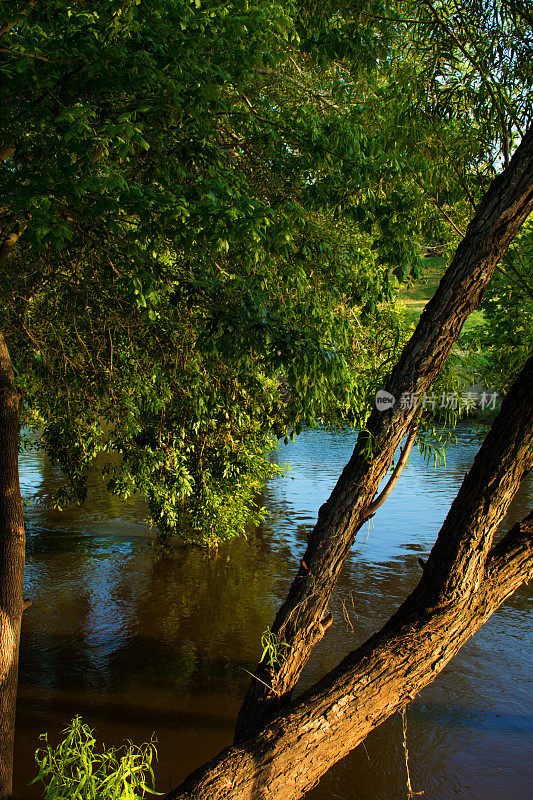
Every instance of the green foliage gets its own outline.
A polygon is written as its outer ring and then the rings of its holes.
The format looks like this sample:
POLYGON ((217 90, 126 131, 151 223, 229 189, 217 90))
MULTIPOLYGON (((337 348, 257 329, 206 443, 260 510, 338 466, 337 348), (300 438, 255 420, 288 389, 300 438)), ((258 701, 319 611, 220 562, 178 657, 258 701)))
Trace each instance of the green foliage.
POLYGON ((432 461, 435 469, 442 465, 446 466, 446 447, 450 442, 454 442, 456 438, 452 429, 444 425, 438 426, 429 422, 425 421, 420 427, 417 433, 416 443, 420 454, 428 464, 432 461))
POLYGON ((500 163, 507 162, 515 144, 519 141, 532 116, 531 83, 533 79, 531 56, 533 45, 530 4, 527 0, 434 0, 419 4, 418 29, 420 52, 425 64, 423 71, 429 83, 429 101, 441 117, 453 117, 467 137, 474 127, 478 144, 473 141, 472 166, 478 158, 483 163, 485 181, 492 171, 497 171, 500 163), (457 113, 461 108, 470 114, 461 121, 457 113), (493 143, 492 150, 486 148, 488 141, 493 143))
POLYGON ((54 748, 48 742, 47 734, 42 734, 43 747, 37 750, 35 756, 40 771, 32 783, 42 783, 44 787, 43 796, 46 800, 139 800, 147 794, 162 794, 153 790, 154 777, 152 763, 158 755, 153 741, 139 746, 130 743, 120 748, 108 748, 104 745, 97 750, 96 743, 92 730, 77 715, 63 732, 66 737, 54 748))
POLYGON ((268 628, 262 635, 261 640, 261 645, 263 649, 260 661, 266 663, 270 669, 281 666, 286 659, 289 645, 279 640, 277 635, 268 628))
POLYGON ((24 230, 17 250, 0 275, 0 291, 12 355, 25 395, 24 422, 41 428, 51 457, 62 466, 67 481, 56 502, 85 498, 87 469, 100 455, 110 490, 125 495, 143 491, 163 537, 178 532, 183 540, 211 544, 242 531, 249 516, 259 516, 253 498, 272 469, 267 458, 273 437, 285 437, 321 416, 345 421, 356 416, 364 390, 359 368, 369 361, 361 346, 355 362, 350 353, 360 337, 353 309, 362 309, 368 318, 383 316, 377 305, 386 295, 388 274, 354 224, 342 231, 329 197, 316 189, 321 175, 341 167, 352 135, 346 123, 324 114, 314 99, 257 71, 284 66, 296 55, 303 30, 293 5, 273 2, 195 3, 162 1, 145 6, 135 3, 52 3, 27 10, 9 32, 9 50, 0 66, 8 90, 0 114, 16 150, 0 169, 4 229, 19 225, 24 230))
POLYGON ((533 224, 530 220, 525 225, 504 260, 499 266, 483 298, 484 323, 464 335, 460 345, 472 352, 479 381, 487 387, 503 392, 509 388, 533 350, 533 224))
POLYGON ((394 282, 418 274, 427 247, 442 256, 452 249, 476 199, 529 113, 528 33, 504 3, 500 28, 485 20, 483 2, 465 3, 463 28, 482 50, 460 57, 445 1, 435 4, 438 20, 425 6, 378 0, 307 5, 277 0, 202 0, 46 2, 31 6, 0 2, 1 17, 13 22, 2 38, 0 126, 0 243, 17 242, 9 259, 0 264, 0 304, 5 311, 3 326, 24 396, 23 423, 41 429, 48 451, 66 474, 58 504, 85 497, 87 470, 98 463, 112 493, 143 492, 161 535, 210 545, 243 531, 248 519, 259 519, 254 496, 272 470, 267 454, 276 439, 294 436, 307 424, 364 425, 371 397, 396 359, 404 337, 392 303, 394 282), (478 88, 498 83, 499 101, 485 116, 478 88), (485 64, 501 50, 496 74, 487 78, 485 64), (501 113, 511 120, 508 137, 502 137, 501 113))

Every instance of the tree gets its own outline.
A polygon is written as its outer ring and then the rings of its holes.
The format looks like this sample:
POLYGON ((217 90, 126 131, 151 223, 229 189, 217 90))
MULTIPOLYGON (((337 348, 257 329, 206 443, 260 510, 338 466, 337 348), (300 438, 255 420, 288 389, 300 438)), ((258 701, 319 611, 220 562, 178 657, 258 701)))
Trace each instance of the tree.
MULTIPOLYGON (((2 482, 7 510, 1 521, 3 556, 0 574, 3 711, 2 796, 9 795, 17 654, 22 604, 23 548, 22 510, 15 482, 19 422, 40 427, 49 452, 66 473, 66 496, 84 499, 86 470, 98 453, 121 455, 120 465, 108 463, 108 488, 120 494, 143 490, 162 532, 180 531, 184 539, 211 543, 241 530, 254 509, 254 494, 270 468, 264 455, 273 434, 284 435, 320 415, 354 421, 370 379, 366 350, 392 359, 398 342, 378 304, 390 295, 389 266, 404 274, 419 260, 412 244, 388 251, 393 231, 382 209, 382 225, 372 234, 383 170, 395 156, 384 151, 379 162, 340 104, 375 67, 387 41, 374 29, 350 43, 353 22, 318 18, 318 31, 296 5, 261 0, 226 4, 163 0, 148 5, 114 0, 104 3, 31 0, 27 3, 1 3, 2 139, 0 143, 0 292, 2 308, 2 482), (342 189, 349 221, 339 225, 335 192, 347 163, 360 169, 360 178, 342 189), (381 322, 378 334, 362 332, 353 322, 354 311, 381 322), (328 66, 335 54, 352 61, 340 76, 328 66)), ((397 214, 405 220, 414 198, 403 199, 400 168, 391 166, 391 182, 398 187, 397 214)), ((360 130, 370 109, 362 109, 354 120, 360 130)))
MULTIPOLYGON (((253 684, 241 713, 244 729, 248 731, 247 714, 255 720, 262 719, 256 705, 276 706, 292 689, 313 645, 321 635, 320 621, 324 614, 340 568, 356 533, 372 512, 368 508, 404 434, 414 425, 417 412, 416 406, 402 410, 397 407, 386 414, 374 410, 359 438, 353 455, 328 502, 321 508, 316 528, 311 535, 301 568, 284 604, 278 613, 272 630, 290 646, 290 655, 269 681, 277 697, 268 699, 261 685, 253 684)), ((495 179, 483 200, 437 291, 423 313, 414 335, 406 346, 386 385, 386 390, 396 398, 406 394, 420 396, 427 392, 458 336, 465 320, 478 305, 497 264, 532 209, 532 180, 531 160, 533 132, 530 128, 509 167, 495 179)))
MULTIPOLYGON (((202 798, 261 798, 294 800, 313 787, 324 772, 393 712, 402 708, 435 677, 466 640, 516 588, 533 576, 533 512, 493 546, 494 534, 525 474, 533 467, 533 360, 531 356, 504 400, 501 410, 463 483, 438 536, 418 586, 383 628, 292 704, 289 695, 312 646, 324 632, 323 615, 341 565, 358 528, 371 511, 372 498, 398 444, 416 414, 416 409, 374 412, 330 498, 322 508, 298 574, 272 630, 286 646, 287 658, 280 666, 259 666, 241 712, 234 745, 192 774, 180 787, 166 796, 171 800, 202 798)), ((457 337, 466 316, 477 305, 491 273, 533 207, 533 131, 529 130, 506 170, 490 186, 453 261, 385 387, 393 394, 410 390, 423 393, 457 337)))
MULTIPOLYGON (((468 2, 452 25, 445 20, 452 3, 425 4, 412 25, 410 3, 323 4, 318 8, 262 0, 232 4, 173 2, 32 2, 10 10, 1 28, 4 138, 0 148, 1 291, 6 335, 24 401, 24 420, 43 427, 48 449, 68 473, 67 495, 84 498, 86 468, 97 453, 120 453, 120 466, 109 465, 109 489, 125 494, 135 489, 146 492, 155 519, 167 533, 180 529, 189 540, 213 541, 242 528, 268 467, 263 454, 272 434, 283 435, 318 417, 366 423, 368 388, 380 384, 398 348, 394 334, 357 333, 353 311, 365 321, 384 320, 379 302, 391 298, 393 270, 399 278, 418 268, 420 244, 430 240, 443 249, 459 236, 469 203, 477 201, 501 158, 505 164, 530 110, 522 86, 529 86, 527 20, 520 2, 505 4, 503 48, 498 25, 479 25, 488 3, 468 2), (360 351, 381 352, 380 373, 370 375, 369 358, 353 358, 360 351), (420 42, 437 42, 427 61, 420 62, 420 42), (488 117, 479 91, 480 80, 493 101, 488 117), (494 74, 485 69, 498 56, 494 74), (456 32, 470 36, 467 48, 456 32)), ((342 483, 334 502, 322 512, 296 583, 274 629, 290 645, 290 656, 272 679, 274 699, 252 690, 242 713, 238 737, 246 736, 288 698, 311 646, 324 628, 321 621, 339 564, 413 415, 391 419, 373 412, 347 474, 367 481, 359 496, 342 483), (312 598, 311 581, 319 580, 321 591, 312 598)), ((438 296, 387 385, 396 392, 426 390, 438 372, 469 310, 476 306, 496 261, 527 214, 527 181, 516 165, 525 163, 522 155, 510 168, 518 195, 500 180, 484 208, 492 230, 474 226, 438 296), (491 252, 472 253, 475 236, 481 236, 491 252), (506 218, 516 199, 517 218, 506 218)), ((11 562, 5 561, 6 617, 21 606, 20 565, 15 589, 7 581, 11 562)), ((2 654, 13 664, 18 636, 9 639, 2 654)), ((8 395, 13 398, 13 381, 6 367, 8 395)))
MULTIPOLYGON (((108 488, 123 495, 135 490, 145 493, 161 533, 211 544, 240 530, 254 508, 253 497, 270 467, 264 456, 273 435, 284 436, 319 416, 354 421, 370 378, 366 351, 395 350, 394 319, 379 307, 390 295, 389 266, 405 274, 419 261, 411 243, 390 253, 391 232, 371 230, 380 200, 375 191, 390 158, 384 150, 379 162, 363 153, 354 132, 370 111, 355 119, 343 102, 385 51, 375 29, 351 45, 340 29, 329 43, 329 61, 305 68, 305 82, 294 77, 305 63, 315 28, 292 4, 261 0, 253 4, 234 2, 231 15, 223 4, 160 1, 145 8, 134 2, 32 3, 10 11, 3 29, 2 71, 5 81, 0 176, 3 269, 0 291, 6 310, 3 326, 24 395, 23 422, 40 426, 49 451, 66 473, 65 495, 84 499, 86 469, 97 453, 119 453, 120 464, 109 465, 108 488), (338 185, 348 162, 365 174, 341 191, 351 215, 341 227, 334 211, 333 180, 338 185), (353 66, 345 90, 330 61, 338 50, 353 66), (384 333, 377 342, 354 323, 354 313, 374 319, 384 333), (357 199, 362 181, 370 186, 367 196, 357 199)), ((400 169, 396 167, 390 181, 398 185, 397 215, 405 220, 413 198, 400 205, 400 169)), ((329 30, 320 20, 318 40, 329 30)))
POLYGON ((18 460, 18 447, 19 435, 18 410, 19 396, 15 385, 13 370, 3 336, 0 332, 0 528, 1 532, 0 543, 0 797, 8 796, 11 792, 15 715, 18 669, 18 646, 23 608, 23 585, 25 550, 24 519, 19 481, 18 460))
MULTIPOLYGON (((250 515, 258 517, 253 498, 269 469, 265 455, 274 437, 286 436, 315 420, 365 424, 368 390, 382 378, 374 372, 397 358, 396 320, 382 305, 391 298, 394 280, 418 271, 423 244, 430 240, 447 249, 454 244, 473 200, 483 191, 502 146, 497 113, 485 116, 475 87, 479 69, 458 70, 453 35, 426 10, 414 28, 402 20, 410 5, 373 2, 308 5, 262 0, 226 4, 165 0, 149 4, 80 0, 69 5, 61 2, 6 4, 1 68, 6 87, 1 112, 0 183, 3 267, 0 284, 4 331, 25 400, 21 407, 24 423, 39 426, 49 451, 66 473, 64 497, 85 498, 86 469, 99 452, 109 456, 106 478, 110 490, 123 495, 136 490, 145 494, 161 534, 209 544, 241 531, 250 515), (424 52, 428 24, 442 46, 424 52)), ((529 112, 528 100, 518 108, 518 80, 529 80, 523 56, 527 48, 517 39, 505 51, 513 53, 513 73, 506 82, 505 106, 520 123, 529 112)), ((497 51, 498 35, 481 27, 485 61, 497 51)), ((475 12, 464 23, 470 33, 476 26, 475 12)))

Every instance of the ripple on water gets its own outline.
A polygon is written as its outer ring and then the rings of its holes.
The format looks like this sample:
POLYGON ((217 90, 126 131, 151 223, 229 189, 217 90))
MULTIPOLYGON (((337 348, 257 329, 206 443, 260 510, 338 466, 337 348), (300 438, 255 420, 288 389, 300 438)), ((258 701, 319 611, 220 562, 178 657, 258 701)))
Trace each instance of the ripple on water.
MULTIPOLYGON (((27 507, 28 541, 26 588, 34 603, 25 615, 21 650, 16 779, 18 798, 38 797, 38 789, 25 787, 33 773, 33 753, 41 730, 56 734, 73 714, 81 712, 109 744, 128 738, 145 741, 155 729, 159 738, 158 782, 163 791, 230 742, 237 709, 259 654, 261 633, 269 626, 305 550, 307 533, 351 454, 355 439, 353 431, 327 432, 319 429, 305 432, 275 455, 279 463, 290 462, 291 472, 268 483, 263 496, 272 516, 252 535, 226 544, 215 554, 184 548, 169 558, 161 558, 151 546, 145 505, 136 497, 127 504, 108 497, 96 480, 91 481, 88 505, 56 512, 47 505, 61 477, 38 452, 21 454, 21 481, 25 497, 37 499, 27 507)), ((525 588, 515 595, 462 650, 435 682, 424 690, 407 711, 412 788, 424 791, 425 800, 459 797, 474 800, 529 800, 533 780, 532 590, 525 588)), ((427 553, 479 446, 470 429, 463 427, 449 447, 445 465, 429 468, 415 450, 390 498, 357 537, 331 600, 334 622, 306 668, 301 685, 309 685, 379 627, 419 580, 418 555, 427 553)), ((401 800, 406 794, 401 724, 397 715, 372 733, 363 746, 333 768, 308 798, 315 800, 338 797, 354 800, 401 800)), ((506 524, 528 514, 533 494, 531 481, 522 485, 506 524)))

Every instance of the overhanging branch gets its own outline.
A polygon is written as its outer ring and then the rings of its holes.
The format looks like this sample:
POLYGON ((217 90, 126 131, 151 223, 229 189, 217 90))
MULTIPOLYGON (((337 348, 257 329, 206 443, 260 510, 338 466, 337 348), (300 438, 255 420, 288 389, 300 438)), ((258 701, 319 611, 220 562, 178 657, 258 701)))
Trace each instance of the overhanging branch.
MULTIPOLYGON (((397 408, 385 412, 373 411, 351 457, 329 499, 320 509, 316 526, 310 536, 300 569, 271 628, 290 649, 286 660, 268 676, 277 696, 273 700, 256 681, 251 684, 240 712, 235 736, 237 741, 245 740, 266 722, 287 701, 314 646, 322 634, 321 624, 339 573, 356 534, 367 517, 366 513, 401 441, 412 425, 417 410, 397 408), (372 459, 368 458, 368 436, 372 437, 372 459)), ((411 339, 407 344, 384 389, 397 398, 406 393, 419 395, 428 390, 445 361, 470 313, 478 306, 499 260, 504 256, 512 240, 533 209, 533 128, 531 126, 506 169, 494 179, 484 196, 435 294, 426 307, 411 339)))

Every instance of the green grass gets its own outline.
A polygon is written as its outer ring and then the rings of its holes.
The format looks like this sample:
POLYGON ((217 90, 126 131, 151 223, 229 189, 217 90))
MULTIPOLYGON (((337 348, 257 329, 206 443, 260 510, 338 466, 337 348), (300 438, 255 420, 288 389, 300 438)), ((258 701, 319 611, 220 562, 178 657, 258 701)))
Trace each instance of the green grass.
POLYGON ((447 265, 445 260, 441 258, 427 258, 423 260, 423 274, 420 279, 415 281, 409 286, 404 284, 400 289, 399 298, 405 305, 420 305, 424 306, 433 295, 436 290, 447 265))
MULTIPOLYGON (((400 286, 398 297, 398 303, 403 306, 405 319, 407 324, 416 326, 424 308, 435 292, 447 265, 443 258, 425 258, 422 277, 408 286, 404 284, 400 286)), ((463 328, 464 333, 484 323, 484 315, 482 311, 474 311, 467 320, 463 328)))

